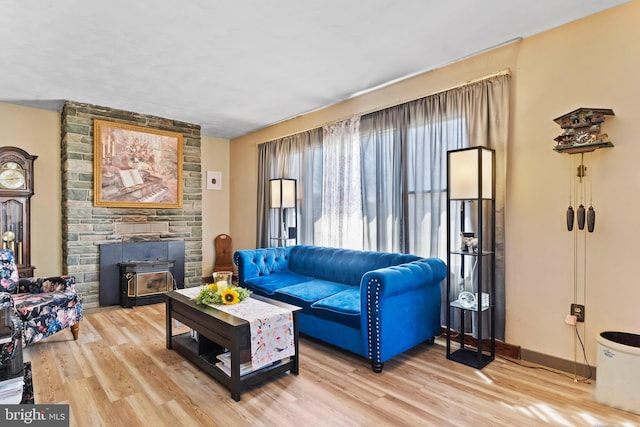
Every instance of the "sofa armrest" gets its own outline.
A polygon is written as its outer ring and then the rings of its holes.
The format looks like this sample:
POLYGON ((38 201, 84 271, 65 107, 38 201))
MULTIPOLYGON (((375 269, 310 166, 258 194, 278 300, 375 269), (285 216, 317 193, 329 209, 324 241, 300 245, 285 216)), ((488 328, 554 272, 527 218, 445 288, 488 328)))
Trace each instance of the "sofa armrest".
POLYGON ((244 287, 245 281, 262 276, 268 275, 274 272, 288 270, 289 256, 291 247, 279 247, 277 248, 270 248, 250 250, 239 250, 234 253, 234 262, 238 268, 238 284, 244 287))
POLYGON ((361 295, 361 325, 365 347, 369 349, 369 358, 375 363, 380 363, 438 334, 440 329, 440 282, 446 277, 447 271, 446 265, 441 259, 429 258, 399 265, 370 271, 363 276, 360 289, 361 295))
POLYGON ((75 292, 75 276, 50 276, 52 277, 38 278, 21 278, 18 283, 18 293, 35 293, 58 292, 75 292))

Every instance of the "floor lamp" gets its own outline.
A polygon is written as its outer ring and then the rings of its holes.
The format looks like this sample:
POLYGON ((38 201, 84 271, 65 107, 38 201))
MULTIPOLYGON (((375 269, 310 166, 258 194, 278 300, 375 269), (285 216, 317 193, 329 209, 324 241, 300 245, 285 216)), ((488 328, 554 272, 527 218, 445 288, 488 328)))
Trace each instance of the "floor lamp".
POLYGON ((464 286, 452 282, 453 273, 450 269, 447 280, 447 358, 480 369, 495 359, 495 183, 495 151, 485 147, 477 146, 447 152, 447 264, 450 268, 457 261, 464 286), (454 316, 459 319, 458 349, 452 349, 452 320, 454 316), (476 332, 470 337, 466 337, 465 318, 470 316, 476 332), (465 265, 471 261, 471 272, 468 285, 465 279, 465 265), (487 330, 482 329, 485 320, 489 321, 487 330), (462 246, 458 245, 458 235, 462 237, 462 246), (465 229, 466 224, 471 226, 474 231, 465 229), (459 223, 455 219, 459 211, 459 223))
POLYGON ((288 229, 286 222, 286 209, 290 208, 294 208, 294 219, 297 212, 297 188, 296 179, 278 178, 270 180, 270 208, 278 210, 278 232, 276 237, 271 237, 272 240, 277 240, 279 246, 286 246, 287 239, 294 239, 296 235, 297 221, 295 219, 295 226, 288 229))

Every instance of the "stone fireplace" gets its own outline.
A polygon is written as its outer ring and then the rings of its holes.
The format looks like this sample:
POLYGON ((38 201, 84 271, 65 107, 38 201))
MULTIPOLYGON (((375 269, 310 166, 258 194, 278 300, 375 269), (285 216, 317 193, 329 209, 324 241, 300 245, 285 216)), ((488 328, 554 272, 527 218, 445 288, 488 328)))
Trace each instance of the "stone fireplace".
POLYGON ((63 241, 63 272, 76 277, 76 289, 82 294, 85 307, 89 308, 101 305, 101 287, 112 285, 112 278, 101 278, 101 247, 113 244, 148 242, 167 246, 180 245, 180 265, 182 282, 186 287, 200 284, 202 279, 202 180, 200 142, 200 126, 168 119, 93 105, 67 101, 64 105, 61 116, 62 215, 63 241), (93 119, 102 120, 182 133, 183 137, 183 207, 174 209, 146 208, 117 208, 93 206, 93 119))

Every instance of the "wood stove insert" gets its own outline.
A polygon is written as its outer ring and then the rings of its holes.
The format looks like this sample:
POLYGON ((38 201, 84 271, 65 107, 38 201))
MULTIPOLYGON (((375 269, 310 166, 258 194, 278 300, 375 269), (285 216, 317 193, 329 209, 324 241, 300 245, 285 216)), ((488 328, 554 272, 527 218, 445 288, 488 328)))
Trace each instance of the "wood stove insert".
POLYGON ((120 306, 128 308, 135 306, 157 303, 165 301, 164 294, 177 288, 175 281, 171 272, 175 262, 174 260, 142 260, 118 263, 120 270, 120 306))

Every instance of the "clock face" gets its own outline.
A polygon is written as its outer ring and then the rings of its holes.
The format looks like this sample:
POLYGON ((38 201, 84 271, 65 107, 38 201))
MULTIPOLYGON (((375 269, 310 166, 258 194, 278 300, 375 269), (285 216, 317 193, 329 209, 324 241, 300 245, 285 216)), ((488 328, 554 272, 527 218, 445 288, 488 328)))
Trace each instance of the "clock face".
POLYGON ((26 180, 24 170, 17 163, 13 162, 8 162, 3 165, 0 169, 0 187, 13 190, 25 188, 26 180))
POLYGON ((576 133, 575 138, 576 143, 580 144, 584 144, 590 142, 592 138, 590 133, 586 131, 580 131, 576 133))

